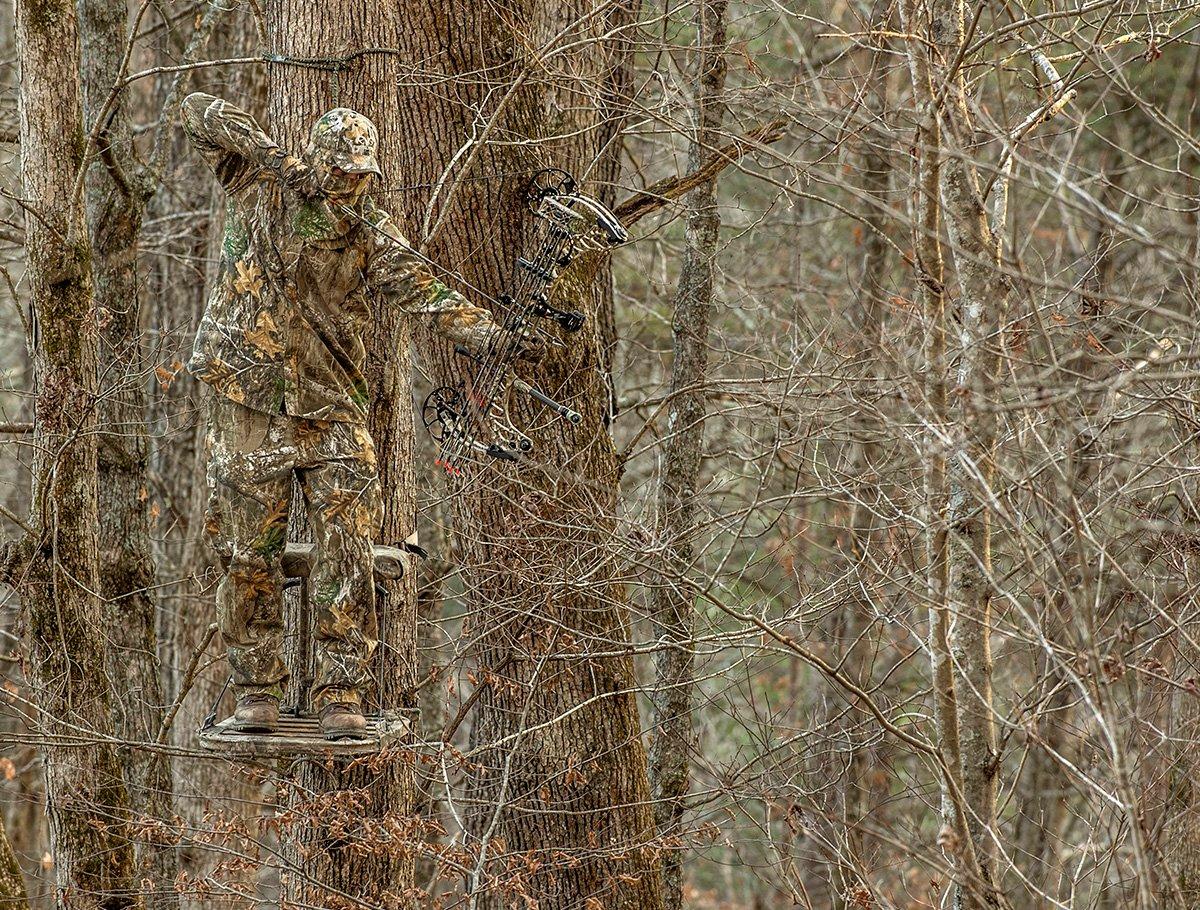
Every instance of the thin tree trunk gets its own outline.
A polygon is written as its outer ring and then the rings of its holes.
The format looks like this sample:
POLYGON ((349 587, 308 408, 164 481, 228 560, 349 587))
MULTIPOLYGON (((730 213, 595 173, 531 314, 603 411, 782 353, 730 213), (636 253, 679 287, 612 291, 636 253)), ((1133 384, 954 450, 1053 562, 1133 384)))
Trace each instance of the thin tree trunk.
MULTIPOLYGON (((226 200, 223 193, 213 189, 208 168, 191 151, 181 129, 173 125, 162 139, 165 181, 173 190, 156 194, 148 203, 147 218, 165 220, 182 212, 195 212, 195 230, 151 260, 147 301, 156 382, 150 405, 153 424, 150 491, 153 539, 160 577, 158 630, 165 701, 181 704, 168 733, 168 743, 179 750, 171 762, 174 801, 186 832, 178 852, 181 905, 189 910, 211 907, 213 887, 252 894, 257 871, 249 864, 225 863, 230 856, 216 831, 255 815, 263 798, 249 774, 230 774, 228 762, 195 755, 196 732, 228 678, 228 669, 208 629, 214 618, 212 597, 217 575, 214 556, 201 535, 208 492, 203 424, 205 386, 183 372, 218 259, 226 200), (184 679, 198 646, 210 640, 193 680, 184 679)), ((207 11, 197 28, 209 29, 208 17, 221 14, 210 54, 219 58, 252 56, 260 47, 249 5, 225 12, 220 4, 207 11)), ((265 81, 262 66, 238 66, 227 73, 202 69, 194 76, 203 88, 233 95, 239 105, 259 115, 265 107, 265 81)), ((184 89, 173 75, 157 85, 146 117, 157 117, 160 111, 175 125, 178 111, 169 96, 180 97, 184 89)), ((163 28, 159 54, 175 56, 196 39, 196 33, 163 28)))
MULTIPOLYGON (((289 867, 281 879, 281 904, 355 908, 366 902, 390 908, 413 904, 414 840, 408 832, 414 798, 413 773, 409 760, 394 755, 368 767, 300 760, 288 789, 291 810, 299 821, 280 830, 289 867), (368 851, 358 850, 346 830, 345 810, 338 799, 363 799, 358 821, 361 835, 384 840, 368 851)), ((392 54, 368 54, 337 60, 365 48, 396 48, 402 11, 366 0, 342 0, 318 5, 301 0, 273 0, 265 5, 268 51, 292 58, 334 58, 325 68, 273 63, 268 83, 269 133, 294 155, 304 151, 313 122, 324 112, 336 106, 350 107, 371 118, 381 133, 380 161, 388 181, 397 182, 397 159, 405 137, 398 128, 398 58, 392 54)), ((412 458, 413 425, 408 322, 382 299, 375 302, 375 334, 368 341, 372 402, 369 426, 378 454, 385 509, 380 541, 402 541, 414 530, 416 505, 412 458)), ((379 599, 380 643, 375 677, 379 682, 378 701, 383 708, 412 707, 415 678, 416 588, 413 576, 388 585, 387 597, 379 599)))
POLYGON ((47 806, 59 906, 112 909, 138 906, 133 849, 129 828, 129 797, 112 737, 111 703, 101 636, 103 608, 99 595, 97 473, 97 331, 82 203, 75 193, 84 153, 78 25, 71 0, 22 0, 16 5, 20 71, 22 171, 25 197, 35 216, 25 220, 37 396, 33 437, 33 499, 28 534, 21 543, 17 579, 27 619, 30 647, 28 675, 39 711, 47 787, 47 806))
MULTIPOLYGON (((18 857, 34 855, 34 846, 42 836, 40 806, 33 804, 32 787, 39 776, 22 753, 31 747, 15 751, 16 764, 23 769, 9 787, 9 798, 0 803, 0 907, 7 896, 18 910, 24 910, 28 900, 18 857)), ((4 484, 3 504, 14 516, 28 512, 28 474, 19 459, 9 457, 0 471, 0 484, 4 484)), ((4 356, 13 366, 12 388, 26 390, 30 387, 29 353, 19 332, 4 348, 4 356)), ((7 191, 15 190, 19 147, 6 145, 0 147, 0 187, 7 191)), ((0 612, 0 653, 9 653, 18 627, 17 611, 11 608, 0 612)), ((15 57, 15 23, 10 15, 0 16, 0 57, 11 60, 15 57)), ((0 740, 13 740, 25 730, 23 720, 10 711, 0 714, 0 740)), ((27 401, 5 394, 2 407, 6 417, 26 421, 30 419, 27 401)), ((16 263, 22 252, 18 246, 0 251, 0 266, 8 269, 16 283, 22 274, 16 263)), ((15 66, 0 67, 0 94, 15 97, 18 75, 15 66)), ((5 661, 0 668, 0 687, 23 685, 19 666, 5 661)), ((19 208, 11 198, 0 198, 0 218, 10 223, 19 221, 19 208)), ((6 282, 0 281, 0 307, 20 308, 21 301, 14 298, 6 282)), ((5 516, 0 527, 5 538, 20 529, 5 516)))
MULTIPOLYGON (((948 559, 938 570, 944 572, 946 615, 954 617, 953 662, 957 675, 955 703, 966 841, 960 845, 974 857, 970 866, 981 881, 959 880, 955 905, 970 908, 995 906, 996 792, 998 765, 992 691, 991 624, 991 485, 994 474, 995 414, 992 405, 1000 362, 998 333, 1010 289, 1007 280, 993 265, 998 248, 989 228, 980 184, 970 158, 971 138, 962 69, 923 83, 931 115, 948 127, 941 140, 950 140, 952 152, 939 158, 939 186, 961 291, 962 338, 956 387, 963 391, 949 411, 938 408, 948 419, 940 445, 950 444, 945 519, 948 535, 948 559), (948 79, 950 88, 945 103, 937 107, 929 88, 948 79)), ((964 37, 963 6, 960 0, 939 0, 931 5, 929 31, 941 63, 956 61, 964 37)), ((937 652, 942 654, 943 641, 938 631, 937 652)), ((934 680, 939 691, 945 682, 934 680)), ((942 724, 951 723, 943 713, 942 724)))
MULTIPOLYGON (((876 618, 873 595, 886 579, 875 551, 877 512, 872 503, 881 500, 881 448, 877 441, 883 432, 872 408, 863 408, 856 428, 860 437, 849 454, 854 488, 847 505, 848 537, 852 563, 847 604, 837 617, 839 625, 832 640, 844 642, 846 670, 865 691, 869 689, 876 649, 865 634, 876 618)), ((849 364, 860 369, 873 404, 883 398, 883 378, 887 373, 882 342, 886 297, 885 273, 888 263, 886 236, 887 220, 884 210, 889 190, 893 163, 874 131, 862 136, 863 148, 858 158, 863 191, 871 198, 863 212, 863 249, 855 304, 851 311, 849 364)), ((841 821, 844 829, 845 855, 839 858, 842 886, 834 896, 836 907, 850 906, 867 885, 860 880, 865 867, 863 827, 870 809, 871 783, 870 750, 853 744, 847 761, 841 793, 841 821)), ((882 121, 887 109, 889 52, 884 48, 872 52, 866 80, 870 87, 865 112, 872 122, 882 121)), ((857 716, 849 715, 846 723, 857 726, 857 716)), ((846 741, 854 743, 857 735, 850 730, 846 741)), ((880 828, 878 817, 873 827, 880 828)))
MULTIPOLYGON (((941 132, 931 65, 924 47, 911 38, 906 46, 917 105, 916 154, 914 197, 915 220, 913 242, 925 330, 925 392, 928 427, 925 437, 924 480, 926 503, 925 555, 930 616, 928 641, 932 670, 935 738, 951 779, 940 781, 942 826, 938 844, 953 856, 958 841, 967 835, 953 801, 953 792, 961 788, 956 685, 950 651, 949 554, 947 523, 949 505, 945 440, 949 423, 945 272, 941 240, 941 132)), ((916 2, 909 0, 901 5, 903 29, 914 36, 924 32, 916 2)))
MULTIPOLYGON (((97 450, 100 562, 100 594, 104 598, 107 671, 115 686, 114 727, 123 745, 119 753, 134 811, 144 816, 147 831, 173 817, 170 769, 164 753, 137 747, 155 741, 165 713, 156 640, 157 603, 153 595, 155 570, 150 551, 146 372, 141 329, 141 284, 138 273, 138 249, 145 204, 153 188, 133 154, 126 93, 117 100, 102 140, 103 158, 90 166, 87 182, 87 204, 95 301, 100 327, 98 416, 104 429, 97 450)), ((126 0, 79 0, 84 111, 89 123, 95 121, 120 74, 128 12, 126 0)), ((174 884, 177 862, 171 836, 166 832, 138 842, 139 874, 150 907, 178 906, 174 884)))
MULTIPOLYGON (((683 828, 693 738, 691 713, 694 684, 694 595, 691 578, 695 554, 692 546, 703 441, 710 319, 714 304, 714 280, 720 226, 715 177, 701 184, 687 196, 686 243, 674 307, 672 326, 674 353, 669 391, 670 402, 657 496, 656 537, 663 550, 664 571, 653 592, 651 620, 656 643, 652 726, 654 737, 649 755, 649 771, 659 835, 671 839, 662 863, 664 908, 678 910, 683 905, 683 828)), ((689 143, 689 171, 695 173, 710 161, 720 143, 726 63, 726 0, 700 0, 695 9, 696 50, 692 116, 696 127, 689 143)))

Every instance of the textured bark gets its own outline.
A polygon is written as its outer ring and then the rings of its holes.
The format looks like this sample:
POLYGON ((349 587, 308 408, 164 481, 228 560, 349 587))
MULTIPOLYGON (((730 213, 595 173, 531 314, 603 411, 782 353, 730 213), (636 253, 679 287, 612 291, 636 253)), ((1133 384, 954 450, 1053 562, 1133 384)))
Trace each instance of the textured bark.
MULTIPOLYGON (((988 232, 974 173, 961 149, 963 119, 956 134, 946 135, 947 104, 936 88, 947 77, 934 67, 961 38, 961 8, 950 0, 931 9, 928 20, 916 3, 902 3, 903 28, 914 35, 928 34, 936 54, 927 45, 910 39, 907 50, 918 104, 914 250, 924 299, 926 388, 929 428, 925 460, 927 588, 930 606, 929 645, 933 675, 935 739, 944 763, 938 843, 954 865, 955 906, 988 906, 993 901, 990 828, 995 822, 995 772, 989 639, 990 597, 982 576, 990 556, 987 519, 975 509, 981 499, 966 506, 960 460, 964 454, 988 462, 980 466, 985 478, 991 478, 990 428, 969 429, 961 400, 951 407, 945 274, 940 232, 943 209, 956 258, 963 301, 960 371, 955 388, 969 389, 974 406, 985 403, 990 378, 979 373, 988 364, 980 347, 990 339, 981 322, 990 271, 973 255, 991 263, 996 251, 978 232, 988 232), (952 153, 943 150, 957 138, 960 146, 952 153), (964 734, 964 723, 976 725, 964 734)), ((953 107, 966 118, 961 83, 957 83, 953 107)))
MULTIPOLYGON (((445 668, 441 623, 448 594, 448 582, 455 569, 443 498, 426 503, 422 511, 432 519, 421 531, 421 543, 430 552, 430 558, 419 563, 417 601, 417 679, 421 686, 417 693, 420 739, 425 742, 440 742, 449 721, 445 681, 441 673, 445 668)), ((425 847, 417 857, 415 875, 416 886, 433 893, 441 889, 439 879, 443 877, 433 845, 440 839, 434 834, 444 828, 441 771, 440 766, 416 765, 417 774, 414 813, 426 826, 425 847)), ((433 447, 427 438, 417 440, 418 451, 434 459, 433 447)))
POLYGON ((7 910, 29 910, 28 899, 19 863, 8 838, 2 819, 0 817, 0 906, 7 910))
MULTIPOLYGON (((475 908, 500 907, 524 894, 543 910, 586 905, 653 910, 662 905, 656 859, 643 848, 654 832, 630 659, 589 653, 613 652, 627 642, 625 592, 616 581, 619 555, 612 547, 617 473, 615 451, 604 427, 610 408, 596 314, 610 272, 592 263, 560 279, 558 301, 591 316, 585 329, 526 375, 584 415, 577 428, 521 402, 514 419, 531 429, 537 456, 517 472, 481 465, 459 489, 453 506, 472 618, 481 689, 473 714, 467 845, 473 858, 468 884, 475 908)), ((421 239, 433 259, 456 268, 474 286, 493 296, 503 290, 516 257, 527 250, 534 224, 523 201, 525 176, 547 163, 579 171, 592 165, 611 168, 620 122, 614 90, 625 78, 628 6, 614 4, 588 19, 586 3, 458 5, 442 1, 407 10, 407 25, 400 35, 402 56, 435 71, 428 87, 412 76, 401 85, 403 131, 414 140, 404 151, 403 183, 420 188, 403 199, 409 235, 421 239), (468 136, 479 137, 491 126, 494 139, 536 139, 533 144, 483 143, 460 156, 427 221, 424 213, 447 164, 468 136), (446 93, 435 80, 442 75, 472 74, 446 93), (439 224, 431 242, 421 228, 439 224)), ((434 381, 457 381, 459 367, 439 345, 434 381)))
MULTIPOLYGON (((838 613, 834 640, 844 642, 846 669, 864 689, 869 689, 876 649, 865 634, 876 618, 873 596, 880 583, 876 545, 877 511, 873 504, 881 501, 881 460, 885 457, 877 441, 884 433, 875 417, 889 365, 881 342, 885 317, 887 252, 885 207, 891 183, 892 162, 875 134, 868 132, 862 138, 862 148, 858 157, 862 188, 870 199, 862 215, 863 225, 862 255, 855 303, 851 311, 849 367, 860 369, 873 404, 858 417, 857 438, 849 457, 854 489, 846 508, 851 565, 848 604, 838 613)), ((872 758, 868 749, 854 745, 848 757, 841 792, 841 819, 845 834, 845 855, 840 860, 841 888, 834 896, 836 908, 845 906, 861 884, 859 869, 869 868, 862 828, 870 810, 872 758)), ((870 93, 866 100, 866 116, 882 122, 887 110, 889 52, 887 48, 872 52, 866 79, 870 93)), ((846 739, 853 743, 856 735, 851 731, 846 739)))
MULTIPOLYGON (((714 279, 720 226, 715 177, 698 186, 687 197, 686 242, 674 307, 672 329, 674 353, 669 390, 670 397, 657 496, 656 535, 666 569, 653 590, 651 620, 656 643, 652 726, 654 737, 649 755, 649 769, 658 833, 672 840, 662 862, 664 908, 678 910, 683 904, 683 827, 693 740, 691 715, 694 684, 694 593, 692 586, 694 551, 692 544, 703 441, 710 320, 714 304, 714 279)), ((696 42, 692 116, 696 129, 689 142, 689 171, 697 172, 710 160, 719 144, 726 70, 726 0, 700 0, 695 9, 696 42)))
MULTIPOLYGON (((952 791, 962 789, 958 774, 960 755, 957 720, 957 695, 949 642, 950 613, 949 602, 948 488, 945 437, 949 421, 945 270, 941 240, 941 205, 940 194, 941 134, 931 65, 924 47, 911 39, 906 46, 917 103, 916 159, 913 194, 915 267, 922 294, 922 311, 925 328, 925 394, 929 428, 925 438, 926 451, 923 466, 925 493, 925 545, 927 592, 930 612, 929 635, 933 688, 935 740, 953 779, 941 781, 942 846, 953 854, 953 842, 966 834, 952 800, 952 791)), ((901 5, 903 28, 916 35, 922 31, 917 4, 907 1, 901 5)))
POLYGON ((965 40, 965 5, 959 0, 936 0, 930 7, 929 34, 933 51, 941 64, 938 78, 948 86, 936 113, 945 128, 942 139, 949 151, 941 156, 939 185, 960 291, 959 319, 961 327, 955 398, 945 436, 950 441, 946 522, 949 539, 947 604, 955 622, 952 649, 957 688, 956 699, 961 785, 960 812, 965 816, 963 849, 971 858, 971 875, 956 881, 955 905, 964 908, 989 908, 1001 904, 997 841, 997 787, 1000 762, 993 701, 991 547, 998 411, 1004 321, 1014 289, 1011 280, 999 269, 1000 245, 987 220, 982 182, 972 159, 974 140, 963 67, 950 71, 944 67, 960 58, 965 40))
MULTIPOLYGON (((414 797, 412 765, 405 756, 392 754, 368 768, 300 761, 288 789, 291 820, 281 831, 288 869, 281 877, 281 905, 311 905, 334 908, 360 906, 364 901, 387 908, 411 906, 416 835, 410 824, 414 797), (347 801, 355 801, 354 822, 346 832, 347 801)), ((294 154, 302 153, 314 120, 334 106, 350 107, 373 119, 381 134, 380 162, 387 180, 395 182, 402 135, 398 128, 398 101, 395 91, 399 61, 395 54, 354 54, 366 48, 396 48, 402 20, 402 10, 365 0, 342 0, 318 5, 298 0, 273 0, 265 5, 268 51, 292 58, 342 58, 325 61, 324 68, 281 63, 270 65, 268 86, 269 134, 294 154)), ((374 337, 368 340, 372 402, 369 427, 379 456, 380 480, 386 501, 380 543, 404 540, 414 529, 416 507, 412 461, 413 428, 408 324, 398 312, 377 301, 374 337)), ((380 641, 375 677, 379 682, 378 702, 385 707, 411 707, 415 672, 415 577, 388 584, 387 597, 379 599, 380 641)))
MULTIPOLYGON (((154 186, 134 157, 126 93, 114 103, 107 130, 101 135, 101 159, 89 168, 86 189, 94 295, 100 329, 98 418, 102 427, 97 454, 99 508, 100 592, 104 602, 107 672, 115 687, 114 728, 121 742, 120 759, 134 809, 149 832, 173 816, 170 770, 165 753, 137 747, 155 741, 163 720, 164 706, 156 638, 157 603, 153 595, 155 570, 150 551, 146 370, 141 327, 141 283, 138 271, 138 249, 145 204, 154 186)), ((86 122, 94 122, 120 75, 128 11, 125 0, 79 0, 83 99, 86 122)), ((179 905, 174 885, 177 863, 172 837, 164 830, 138 842, 139 877, 149 906, 166 908, 179 905)))
POLYGON ((97 339, 83 211, 74 193, 84 151, 76 10, 68 0, 17 3, 21 115, 22 174, 26 199, 36 216, 25 221, 37 393, 34 427, 33 500, 29 523, 32 531, 21 543, 24 573, 18 578, 29 637, 28 675, 38 709, 47 787, 47 804, 59 906, 112 909, 138 906, 133 849, 129 833, 129 798, 112 738, 110 690, 106 679, 98 566, 96 453, 97 339))
MULTIPOLYGON (((148 203, 147 220, 166 220, 187 212, 194 226, 149 261, 147 304, 150 342, 157 382, 152 384, 151 486, 152 534, 160 575, 158 631, 165 701, 181 704, 168 733, 168 743, 180 750, 170 763, 176 808, 187 831, 179 851, 181 905, 191 910, 212 906, 208 891, 213 885, 253 894, 256 870, 231 863, 217 868, 229 855, 211 832, 213 819, 235 823, 256 813, 262 796, 248 774, 231 774, 228 762, 196 755, 196 732, 228 677, 217 637, 202 656, 199 673, 185 691, 185 674, 214 617, 215 557, 201 535, 207 492, 203 422, 205 385, 182 372, 218 258, 225 206, 224 194, 214 187, 208 167, 190 150, 168 98, 184 91, 172 78, 158 82, 144 117, 151 119, 164 110, 171 124, 162 139, 168 192, 160 192, 148 203)), ((264 109, 265 83, 263 67, 241 66, 226 73, 202 69, 195 77, 195 86, 233 96, 241 106, 261 116, 264 109)), ((259 44, 250 8, 244 5, 224 13, 209 52, 214 57, 244 57, 255 53, 259 44)), ((158 53, 178 55, 192 37, 190 16, 178 31, 163 28, 158 53)))

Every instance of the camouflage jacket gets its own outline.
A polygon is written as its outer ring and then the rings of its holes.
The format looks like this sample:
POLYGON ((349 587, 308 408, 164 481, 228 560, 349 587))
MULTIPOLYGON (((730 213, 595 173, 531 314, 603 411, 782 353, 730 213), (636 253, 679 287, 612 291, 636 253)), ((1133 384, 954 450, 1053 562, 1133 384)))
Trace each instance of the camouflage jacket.
POLYGON ((479 349, 497 328, 486 312, 437 280, 414 253, 388 215, 367 196, 358 203, 358 214, 374 228, 330 206, 324 199, 301 195, 285 178, 299 162, 279 149, 246 112, 209 94, 193 93, 182 102, 182 122, 194 146, 209 163, 229 197, 219 275, 201 320, 188 370, 226 397, 260 412, 356 423, 365 420, 369 398, 364 373, 364 334, 372 319, 368 293, 384 296, 405 313, 431 315, 434 329, 451 340, 479 349))

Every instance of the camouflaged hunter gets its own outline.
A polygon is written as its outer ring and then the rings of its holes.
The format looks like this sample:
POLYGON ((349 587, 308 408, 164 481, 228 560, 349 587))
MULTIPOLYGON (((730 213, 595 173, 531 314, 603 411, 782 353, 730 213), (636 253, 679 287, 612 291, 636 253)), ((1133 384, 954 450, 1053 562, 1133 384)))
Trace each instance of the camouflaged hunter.
POLYGON ((370 176, 378 174, 376 129, 366 117, 341 107, 320 117, 302 161, 285 153, 240 109, 212 95, 193 93, 182 102, 182 122, 194 146, 209 163, 229 197, 219 276, 200 324, 188 370, 214 388, 209 417, 211 499, 204 531, 229 568, 217 592, 218 624, 227 645, 242 729, 273 730, 287 670, 282 663, 282 558, 293 474, 299 479, 318 548, 309 583, 316 612, 317 663, 312 697, 328 736, 349 735, 362 729, 359 707, 376 638, 371 540, 381 519, 382 504, 372 443, 366 428, 368 393, 364 372, 364 338, 371 316, 368 294, 381 295, 407 314, 427 314, 440 335, 479 351, 502 332, 489 315, 437 280, 366 191, 370 176))

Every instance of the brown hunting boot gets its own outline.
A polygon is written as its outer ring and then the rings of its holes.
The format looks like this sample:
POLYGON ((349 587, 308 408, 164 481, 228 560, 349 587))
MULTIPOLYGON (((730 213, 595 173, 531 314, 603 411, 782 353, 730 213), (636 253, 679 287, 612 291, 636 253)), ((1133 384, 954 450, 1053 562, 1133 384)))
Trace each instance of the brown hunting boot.
POLYGON ((272 695, 264 694, 251 694, 238 697, 232 725, 232 728, 240 732, 272 734, 277 731, 279 715, 279 699, 272 695))
POLYGON ((342 703, 335 703, 324 706, 319 713, 320 726, 326 739, 333 740, 348 738, 364 738, 367 732, 367 722, 357 705, 342 703))

